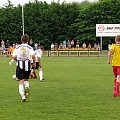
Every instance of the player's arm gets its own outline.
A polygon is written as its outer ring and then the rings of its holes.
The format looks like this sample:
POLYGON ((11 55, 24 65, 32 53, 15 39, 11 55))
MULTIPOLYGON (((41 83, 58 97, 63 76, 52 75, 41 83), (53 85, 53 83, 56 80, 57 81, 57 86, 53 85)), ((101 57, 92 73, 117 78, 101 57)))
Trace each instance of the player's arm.
POLYGON ((15 59, 13 60, 17 61, 17 56, 13 56, 12 59, 15 59))
POLYGON ((111 57, 113 53, 111 52, 113 51, 109 51, 108 54, 108 59, 107 63, 110 64, 111 57))
POLYGON ((110 61, 112 56, 114 52, 114 43, 109 49, 108 55, 108 59, 107 63, 110 64, 110 61))
POLYGON ((12 59, 15 59, 13 60, 17 61, 17 50, 15 48, 13 52, 12 59))
POLYGON ((36 66, 35 54, 32 55, 33 63, 33 67, 37 67, 36 66))
POLYGON ((33 62, 32 66, 35 67, 36 67, 36 63, 35 54, 35 50, 34 52, 33 48, 31 48, 30 52, 32 60, 33 60, 33 62))

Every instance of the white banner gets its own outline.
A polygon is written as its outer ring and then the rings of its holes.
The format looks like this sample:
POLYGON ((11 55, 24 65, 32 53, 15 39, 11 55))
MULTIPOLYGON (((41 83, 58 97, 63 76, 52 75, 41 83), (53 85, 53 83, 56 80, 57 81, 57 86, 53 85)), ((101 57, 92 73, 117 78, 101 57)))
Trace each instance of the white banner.
POLYGON ((120 35, 120 24, 96 24, 96 36, 99 37, 107 37, 120 35))

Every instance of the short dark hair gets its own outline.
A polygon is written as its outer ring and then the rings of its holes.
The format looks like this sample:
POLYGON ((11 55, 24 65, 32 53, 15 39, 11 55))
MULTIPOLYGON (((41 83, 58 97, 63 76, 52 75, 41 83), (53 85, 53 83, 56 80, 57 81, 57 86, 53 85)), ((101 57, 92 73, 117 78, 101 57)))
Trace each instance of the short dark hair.
POLYGON ((21 39, 22 43, 26 43, 29 42, 29 36, 26 34, 25 34, 21 36, 21 39))

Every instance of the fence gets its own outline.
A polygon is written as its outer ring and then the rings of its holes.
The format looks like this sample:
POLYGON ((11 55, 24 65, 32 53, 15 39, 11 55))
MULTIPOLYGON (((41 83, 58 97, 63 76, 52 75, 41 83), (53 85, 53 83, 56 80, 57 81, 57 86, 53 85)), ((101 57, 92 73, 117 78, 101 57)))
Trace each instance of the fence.
MULTIPOLYGON (((76 51, 72 50, 62 50, 56 51, 47 50, 43 51, 43 56, 48 57, 96 57, 103 56, 107 56, 107 52, 106 50, 103 55, 103 52, 104 51, 96 50, 74 50, 76 51)), ((1 51, 0 52, 0 57, 2 55, 3 56, 4 55, 4 56, 8 54, 7 53, 6 51, 6 54, 5 54, 1 51)))
POLYGON ((43 52, 43 56, 50 57, 83 57, 81 56, 86 57, 99 57, 101 52, 100 50, 79 50, 75 51, 69 50, 64 51, 66 50, 62 51, 64 50, 58 51, 54 51, 48 50, 43 52))

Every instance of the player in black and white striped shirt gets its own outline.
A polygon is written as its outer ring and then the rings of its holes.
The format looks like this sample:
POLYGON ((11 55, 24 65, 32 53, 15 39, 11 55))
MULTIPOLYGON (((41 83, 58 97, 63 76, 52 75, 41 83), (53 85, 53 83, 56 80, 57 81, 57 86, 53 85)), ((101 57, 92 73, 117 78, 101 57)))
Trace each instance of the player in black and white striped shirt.
POLYGON ((22 44, 18 45, 15 49, 13 55, 13 59, 17 61, 16 74, 16 76, 19 82, 19 92, 22 98, 22 102, 25 102, 26 101, 26 97, 30 96, 29 95, 29 83, 28 81, 31 70, 31 59, 33 59, 33 66, 35 66, 35 57, 33 48, 27 44, 29 40, 29 36, 26 34, 22 36, 21 39, 22 44))

